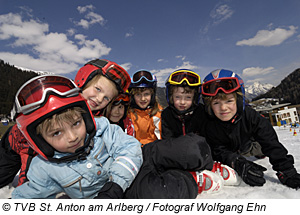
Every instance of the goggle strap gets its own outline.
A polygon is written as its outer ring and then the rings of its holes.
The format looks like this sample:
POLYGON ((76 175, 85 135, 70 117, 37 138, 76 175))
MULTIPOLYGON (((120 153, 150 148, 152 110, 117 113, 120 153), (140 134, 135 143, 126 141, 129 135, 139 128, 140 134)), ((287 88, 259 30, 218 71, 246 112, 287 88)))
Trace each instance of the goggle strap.
POLYGON ((104 68, 108 63, 108 62, 103 60, 97 59, 90 61, 84 65, 90 64, 99 68, 104 68))

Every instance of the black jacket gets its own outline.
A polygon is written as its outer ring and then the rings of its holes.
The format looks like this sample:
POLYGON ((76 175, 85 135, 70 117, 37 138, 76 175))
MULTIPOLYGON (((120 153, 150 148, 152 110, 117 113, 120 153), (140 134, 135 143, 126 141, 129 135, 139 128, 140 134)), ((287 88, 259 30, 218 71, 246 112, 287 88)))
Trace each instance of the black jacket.
POLYGON ((252 141, 250 140, 252 136, 257 142, 259 142, 262 148, 262 152, 268 157, 275 171, 281 171, 293 168, 294 160, 292 155, 288 155, 288 151, 279 141, 276 133, 269 121, 263 117, 256 111, 249 107, 245 107, 243 114, 232 123, 230 121, 226 122, 223 122, 215 117, 208 121, 206 128, 206 138, 212 150, 212 154, 214 159, 230 166, 232 166, 232 162, 236 159, 239 154, 248 150, 252 141))
POLYGON ((203 105, 199 105, 192 111, 183 115, 174 110, 173 108, 169 106, 163 110, 162 115, 161 113, 162 127, 162 139, 166 139, 172 137, 178 137, 181 135, 183 135, 191 132, 199 135, 205 137, 205 124, 207 120, 207 117, 203 105))
POLYGON ((174 198, 178 199, 187 198, 196 198, 198 194, 198 187, 192 175, 188 171, 200 171, 206 169, 211 170, 213 166, 213 162, 210 148, 204 138, 192 133, 176 138, 171 138, 163 140, 157 140, 147 144, 142 147, 143 155, 143 163, 137 176, 131 185, 126 191, 125 198, 146 198, 150 199, 154 198, 158 199, 165 198, 174 198))

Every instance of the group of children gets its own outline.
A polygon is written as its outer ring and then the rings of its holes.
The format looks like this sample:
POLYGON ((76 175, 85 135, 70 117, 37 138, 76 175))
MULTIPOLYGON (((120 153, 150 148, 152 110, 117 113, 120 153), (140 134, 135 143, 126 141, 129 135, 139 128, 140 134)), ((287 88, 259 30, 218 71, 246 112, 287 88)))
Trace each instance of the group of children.
POLYGON ((249 186, 262 186, 265 182, 264 174, 265 168, 245 158, 252 155, 267 156, 281 183, 297 190, 300 186, 300 175, 294 167, 293 157, 280 142, 271 124, 252 109, 245 105, 244 81, 234 72, 222 69, 209 73, 202 83, 198 74, 190 70, 183 69, 172 72, 166 81, 166 98, 169 106, 163 109, 156 99, 157 78, 151 72, 144 70, 138 71, 131 76, 120 66, 112 61, 96 59, 85 64, 78 72, 74 80, 55 75, 39 76, 26 82, 17 93, 12 114, 17 122, 1 140, 0 155, 1 174, 0 185, 4 186, 11 182, 19 170, 19 183, 12 194, 12 198, 54 198, 63 191, 69 198, 196 198, 198 194, 216 192, 224 185, 238 185, 242 179, 249 186))

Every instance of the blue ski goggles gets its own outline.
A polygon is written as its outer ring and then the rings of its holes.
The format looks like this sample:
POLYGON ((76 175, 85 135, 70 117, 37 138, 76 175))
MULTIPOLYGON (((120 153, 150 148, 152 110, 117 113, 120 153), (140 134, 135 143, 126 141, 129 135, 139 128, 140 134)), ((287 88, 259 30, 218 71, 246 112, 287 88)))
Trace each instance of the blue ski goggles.
POLYGON ((135 73, 132 77, 131 83, 135 84, 138 83, 143 82, 141 81, 151 82, 155 82, 156 80, 154 75, 147 71, 141 70, 143 71, 139 71, 135 73))

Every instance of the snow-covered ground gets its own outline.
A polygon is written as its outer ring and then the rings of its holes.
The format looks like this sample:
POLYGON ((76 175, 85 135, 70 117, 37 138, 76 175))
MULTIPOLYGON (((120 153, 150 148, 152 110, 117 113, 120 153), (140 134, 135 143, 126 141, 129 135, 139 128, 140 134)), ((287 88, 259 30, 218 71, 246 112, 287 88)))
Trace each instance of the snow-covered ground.
MULTIPOLYGON (((267 158, 259 160, 254 159, 252 160, 263 166, 264 166, 268 169, 265 173, 266 182, 263 187, 251 187, 243 182, 238 186, 224 186, 220 192, 213 194, 206 194, 198 195, 198 199, 300 199, 300 190, 296 191, 285 186, 280 183, 267 158)), ((300 132, 299 128, 295 129, 297 134, 298 135, 294 136, 294 128, 291 132, 289 127, 278 127, 274 127, 278 135, 280 142, 288 149, 289 153, 293 155, 295 160, 295 166, 299 173, 300 171, 300 132)), ((10 198, 13 187, 11 186, 6 186, 0 190, 0 198, 4 199, 6 198, 10 198)))
MULTIPOLYGON (((261 187, 252 187, 248 185, 243 182, 238 186, 223 186, 223 188, 220 192, 213 194, 208 194, 198 195, 198 198, 203 199, 208 199, 206 198, 215 199, 300 199, 300 190, 295 190, 287 187, 281 184, 276 175, 276 171, 273 171, 268 158, 258 160, 254 158, 251 160, 269 169, 265 172, 266 183, 261 187)), ((296 128, 295 131, 297 135, 294 136, 294 128, 291 132, 289 127, 279 127, 275 126, 274 128, 277 133, 279 140, 287 149, 289 153, 294 156, 295 163, 295 167, 300 174, 300 133, 299 128, 296 128)))

